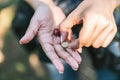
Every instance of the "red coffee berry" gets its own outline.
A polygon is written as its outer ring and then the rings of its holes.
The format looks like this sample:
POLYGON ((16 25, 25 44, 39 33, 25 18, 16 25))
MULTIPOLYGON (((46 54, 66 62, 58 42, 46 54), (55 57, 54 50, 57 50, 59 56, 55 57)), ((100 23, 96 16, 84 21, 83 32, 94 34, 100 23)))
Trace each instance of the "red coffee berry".
POLYGON ((60 30, 57 28, 56 27, 53 31, 53 34, 56 36, 60 36, 60 30))

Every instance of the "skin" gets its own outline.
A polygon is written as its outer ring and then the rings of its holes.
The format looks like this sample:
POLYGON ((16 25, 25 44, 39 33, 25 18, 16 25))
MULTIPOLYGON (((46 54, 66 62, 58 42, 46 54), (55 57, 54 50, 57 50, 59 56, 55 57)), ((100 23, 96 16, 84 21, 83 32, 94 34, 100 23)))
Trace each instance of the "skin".
MULTIPOLYGON (((60 27, 60 31, 61 29, 62 34, 61 38, 62 42, 66 40, 71 40, 72 38, 71 29, 74 25, 79 24, 83 24, 82 28, 79 33, 79 38, 77 42, 80 45, 76 45, 77 46, 79 46, 75 49, 78 49, 81 53, 81 50, 83 46, 87 47, 92 46, 95 48, 103 47, 107 47, 113 39, 117 31, 117 29, 113 15, 113 13, 114 9, 120 5, 120 1, 118 0, 85 0, 80 4, 79 4, 77 8, 72 12, 68 16, 61 24, 60 27)), ((70 45, 69 43, 70 47, 75 47, 76 42, 72 42, 70 45)))
POLYGON ((81 51, 83 46, 84 46, 88 47, 92 45, 93 47, 98 48, 101 46, 103 47, 107 47, 114 37, 117 31, 117 29, 113 16, 113 12, 115 8, 119 6, 120 2, 119 0, 84 0, 66 19, 64 14, 60 8, 56 7, 52 0, 25 0, 35 9, 35 13, 31 20, 30 24, 26 32, 26 33, 20 41, 21 44, 25 44, 32 40, 35 35, 39 35, 38 36, 39 41, 43 48, 46 54, 53 63, 57 69, 60 73, 63 73, 64 69, 63 65, 60 60, 60 58, 64 59, 74 70, 77 70, 78 69, 78 65, 81 61, 81 60, 80 56, 76 52, 69 48, 65 49, 63 49, 59 43, 60 43, 60 37, 56 37, 53 35, 52 34, 53 29, 59 26, 60 24, 61 36, 61 42, 66 41, 66 40, 71 41, 73 40, 72 36, 72 32, 71 29, 74 25, 78 24, 83 23, 83 26, 79 34, 79 39, 76 40, 76 46, 79 46, 76 48, 74 44, 75 49, 78 49, 78 51, 81 51), (52 43, 54 42, 58 44, 56 44, 52 43))
POLYGON ((54 5, 46 5, 48 4, 43 1, 42 3, 42 0, 40 1, 36 0, 32 0, 32 1, 28 0, 31 5, 35 10, 35 12, 30 22, 30 24, 25 34, 20 41, 20 44, 26 44, 30 42, 34 37, 36 34, 38 37, 38 39, 42 47, 45 52, 45 53, 51 61, 55 66, 56 68, 59 72, 59 73, 63 73, 64 71, 64 67, 60 59, 61 58, 70 65, 73 69, 73 70, 77 70, 81 61, 81 57, 80 56, 77 52, 72 49, 68 49, 68 47, 66 50, 62 47, 60 43, 61 41, 60 42, 60 37, 57 37, 53 35, 53 29, 58 28, 60 27, 58 27, 61 22, 65 17, 65 16, 61 9, 54 5), (36 2, 31 2, 33 1, 37 1, 36 2), (32 3, 33 3, 35 4, 33 5, 32 3))

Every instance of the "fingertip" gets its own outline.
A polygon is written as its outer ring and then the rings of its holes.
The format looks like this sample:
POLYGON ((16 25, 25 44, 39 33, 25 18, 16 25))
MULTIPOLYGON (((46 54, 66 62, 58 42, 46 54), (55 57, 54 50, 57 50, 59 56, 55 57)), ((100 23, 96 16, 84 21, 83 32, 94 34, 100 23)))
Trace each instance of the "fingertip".
POLYGON ((63 74, 64 72, 64 67, 62 65, 61 68, 59 64, 58 67, 59 65, 59 69, 57 69, 59 73, 59 74, 63 74))
POLYGON ((19 39, 19 44, 22 45, 21 39, 20 41, 19 39))
POLYGON ((23 36, 19 41, 19 44, 22 45, 23 43, 23 38, 22 40, 23 36))
POLYGON ((81 60, 77 63, 80 64, 81 64, 82 60, 82 58, 79 59, 81 60))
POLYGON ((63 74, 64 72, 64 67, 62 63, 62 62, 55 60, 54 59, 53 63, 60 74, 63 74))
POLYGON ((63 74, 64 72, 64 70, 59 70, 59 74, 63 74))
POLYGON ((70 48, 66 48, 66 49, 70 54, 77 62, 79 65, 81 62, 81 57, 77 51, 70 48))
POLYGON ((23 36, 19 41, 19 44, 23 45, 21 44, 25 44, 29 43, 30 39, 28 38, 25 37, 27 36, 23 36))
POLYGON ((81 56, 79 55, 77 51, 76 50, 76 54, 78 54, 78 56, 76 56, 76 57, 78 64, 81 64, 82 60, 81 56))
POLYGON ((102 43, 102 47, 105 48, 109 45, 103 44, 102 43))
POLYGON ((79 67, 78 63, 75 64, 75 62, 73 67, 72 65, 72 69, 75 71, 77 71, 79 67))
POLYGON ((82 48, 77 49, 78 52, 81 53, 82 53, 82 48))
POLYGON ((22 38, 19 40, 19 43, 20 45, 28 43, 22 38))
POLYGON ((99 48, 100 46, 101 45, 97 43, 93 43, 92 46, 95 48, 99 48))

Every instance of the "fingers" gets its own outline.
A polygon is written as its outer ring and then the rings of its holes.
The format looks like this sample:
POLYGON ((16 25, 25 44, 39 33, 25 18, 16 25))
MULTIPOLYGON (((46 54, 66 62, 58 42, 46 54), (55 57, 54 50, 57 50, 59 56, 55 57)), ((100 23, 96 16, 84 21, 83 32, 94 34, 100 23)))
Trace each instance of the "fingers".
POLYGON ((23 36, 19 42, 21 43, 19 44, 26 44, 30 42, 34 37, 37 33, 38 32, 38 28, 39 24, 36 18, 33 16, 32 20, 31 18, 30 24, 24 36, 23 36))
POLYGON ((53 46, 52 44, 51 46, 51 44, 53 40, 50 33, 45 34, 41 35, 40 36, 40 31, 38 34, 38 38, 41 45, 43 49, 48 57, 52 62, 55 66, 59 73, 63 73, 64 71, 64 67, 61 61, 60 60, 60 59, 57 55, 53 46))
POLYGON ((57 44, 55 45, 54 46, 56 51, 59 56, 65 60, 65 62, 67 62, 72 68, 72 69, 76 71, 77 70, 79 66, 76 60, 69 54, 58 44, 57 44))
POLYGON ((115 27, 110 33, 110 35, 108 35, 102 44, 102 47, 107 47, 113 39, 117 32, 117 30, 116 25, 115 27))
POLYGON ((111 39, 105 44, 107 45, 111 42, 115 35, 117 30, 116 27, 115 23, 114 25, 114 20, 111 19, 111 21, 102 16, 99 16, 95 17, 94 15, 94 20, 93 18, 90 22, 90 18, 92 17, 87 17, 86 15, 85 19, 87 20, 83 20, 83 24, 84 23, 79 35, 79 40, 80 38, 79 46, 80 44, 82 48, 82 46, 88 47, 92 45, 95 49, 96 48, 103 47, 103 43, 104 44, 106 40, 109 35, 112 37, 108 39, 111 39))
POLYGON ((80 48, 76 50, 80 53, 82 53, 82 47, 81 46, 80 48))
POLYGON ((60 60, 60 59, 57 55, 52 45, 51 45, 47 43, 43 43, 42 47, 48 57, 52 62, 55 66, 56 68, 59 72, 59 73, 63 73, 64 71, 64 67, 61 61, 60 60))
POLYGON ((92 44, 94 46, 92 47, 99 48, 101 46, 104 41, 105 41, 106 37, 110 35, 112 30, 113 30, 114 27, 112 26, 108 26, 108 27, 104 29, 100 34, 99 32, 99 36, 97 36, 95 40, 94 40, 92 44))
MULTIPOLYGON (((79 15, 75 13, 77 11, 74 11, 64 20, 63 21, 60 25, 60 30, 62 34, 61 35, 62 40, 61 38, 62 41, 60 42, 62 42, 68 38, 69 37, 65 37, 69 35, 67 34, 70 34, 71 30, 71 29, 74 25, 79 24, 81 19, 80 20, 80 15, 79 15)), ((71 37, 72 39, 72 35, 68 36, 71 37)))
POLYGON ((91 34, 92 36, 96 25, 96 19, 98 18, 95 18, 91 20, 91 17, 86 17, 86 21, 84 18, 83 22, 83 26, 79 34, 79 41, 81 42, 79 42, 81 46, 83 46, 88 42, 89 42, 90 37, 91 39, 91 34))
POLYGON ((78 52, 74 50, 71 48, 66 48, 67 52, 69 52, 69 53, 78 63, 79 65, 81 62, 81 57, 78 52))
MULTIPOLYGON (((99 20, 96 24, 98 25, 96 25, 94 30, 92 34, 89 39, 89 41, 84 45, 87 47, 91 46, 96 40, 96 39, 100 37, 101 34, 103 34, 104 39, 108 33, 113 29, 113 26, 110 26, 108 22, 106 21, 108 20, 103 19, 99 19, 99 20), (105 34, 105 35, 104 36, 104 34, 105 34)), ((100 39, 99 41, 101 42, 100 39)), ((94 47, 95 47, 95 46, 94 45, 94 47)), ((96 46, 96 48, 97 48, 97 47, 96 46)))

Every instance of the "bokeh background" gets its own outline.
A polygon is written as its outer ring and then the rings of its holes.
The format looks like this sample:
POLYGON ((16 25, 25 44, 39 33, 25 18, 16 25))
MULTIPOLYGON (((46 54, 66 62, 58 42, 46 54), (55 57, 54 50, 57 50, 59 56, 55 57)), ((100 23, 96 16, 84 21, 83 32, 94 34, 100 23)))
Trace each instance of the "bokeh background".
POLYGON ((49 75, 47 75, 47 71, 44 66, 45 65, 41 63, 38 58, 37 50, 34 49, 34 50, 29 51, 24 48, 24 47, 19 44, 18 40, 19 40, 12 28, 13 19, 15 18, 15 14, 17 9, 17 6, 19 2, 19 0, 0 0, 0 80, 49 80, 49 75))
MULTIPOLYGON (((39 52, 37 48, 37 46, 34 42, 36 41, 34 40, 29 43, 30 44, 25 45, 21 45, 19 44, 19 40, 22 36, 27 28, 27 27, 32 16, 34 12, 34 10, 27 4, 22 2, 24 1, 21 0, 0 0, 0 80, 50 80, 50 70, 46 67, 46 63, 40 61, 39 52)), ((120 9, 117 9, 115 15, 116 22, 118 27, 118 32, 113 42, 108 48, 104 49, 102 48, 98 49, 94 49, 90 47, 89 49, 85 49, 84 52, 86 54, 82 54, 83 61, 81 65, 80 64, 80 69, 77 71, 79 76, 78 80, 96 80, 96 75, 98 78, 98 80, 120 80, 120 55, 116 56, 115 52, 116 53, 120 54, 119 50, 119 46, 120 34, 119 36, 120 28, 119 30, 120 24, 120 9), (117 46, 116 44, 117 41, 117 46)), ((68 6, 70 4, 69 1, 70 1, 74 2, 72 0, 68 0, 68 3, 67 2, 68 6)), ((65 80, 73 80, 72 78, 70 79, 62 79, 65 80)), ((66 6, 71 10, 73 9, 73 8, 66 6)), ((63 11, 67 13, 69 11, 65 10, 63 11)), ((72 77, 74 75, 70 74, 72 75, 68 77, 72 77)), ((58 79, 59 80, 59 77, 56 76, 58 79)), ((67 0, 63 0, 63 1, 67 1, 67 0)), ((77 2, 77 4, 75 6, 79 4, 77 2)), ((59 6, 63 6, 65 5, 61 5, 59 6)), ((57 0, 54 1, 56 1, 57 4, 57 0)), ((78 1, 80 0, 75 0, 78 1)))

